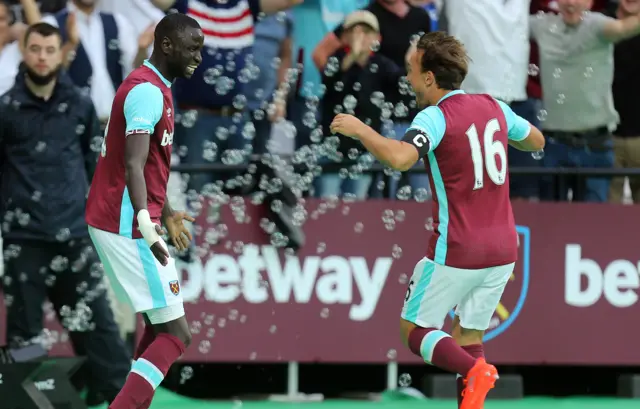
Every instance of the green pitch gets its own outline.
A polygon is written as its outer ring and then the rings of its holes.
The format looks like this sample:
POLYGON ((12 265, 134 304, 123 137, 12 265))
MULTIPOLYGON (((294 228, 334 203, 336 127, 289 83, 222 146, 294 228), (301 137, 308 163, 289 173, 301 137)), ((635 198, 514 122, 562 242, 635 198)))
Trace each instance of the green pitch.
MULTIPOLYGON (((260 402, 250 401, 246 402, 236 401, 206 401, 189 399, 161 388, 157 392, 151 409, 302 409, 456 409, 456 403, 452 401, 435 400, 391 399, 378 402, 337 400, 332 400, 316 403, 294 403, 260 402)), ((549 398, 529 398, 513 401, 490 401, 486 403, 485 409, 636 409, 640 408, 640 400, 612 399, 578 397, 580 398, 557 399, 549 398)), ((98 408, 106 409, 106 405, 98 408)))

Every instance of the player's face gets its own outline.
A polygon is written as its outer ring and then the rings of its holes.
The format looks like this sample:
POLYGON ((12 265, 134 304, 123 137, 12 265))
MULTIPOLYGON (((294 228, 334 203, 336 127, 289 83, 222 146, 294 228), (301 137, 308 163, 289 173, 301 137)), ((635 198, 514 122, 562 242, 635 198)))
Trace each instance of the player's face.
POLYGON ((45 85, 52 81, 56 76, 61 66, 62 59, 61 40, 58 35, 43 36, 37 33, 31 33, 25 47, 24 60, 27 70, 28 75, 33 81, 39 85, 45 85))
POLYGON ((429 87, 428 82, 427 74, 422 72, 421 65, 421 58, 423 51, 417 50, 419 51, 413 51, 409 58, 409 62, 407 65, 407 78, 415 94, 417 106, 423 109, 429 105, 429 101, 427 97, 429 87))
POLYGON ((579 24, 582 19, 583 13, 591 9, 592 4, 592 0, 558 0, 558 6, 559 10, 564 22, 569 25, 574 25, 579 24))
POLYGON ((172 51, 168 57, 169 66, 172 72, 170 73, 175 77, 179 77, 190 78, 202 61, 201 51, 204 43, 204 35, 200 29, 191 28, 187 28, 181 36, 177 39, 176 46, 172 48, 172 51))

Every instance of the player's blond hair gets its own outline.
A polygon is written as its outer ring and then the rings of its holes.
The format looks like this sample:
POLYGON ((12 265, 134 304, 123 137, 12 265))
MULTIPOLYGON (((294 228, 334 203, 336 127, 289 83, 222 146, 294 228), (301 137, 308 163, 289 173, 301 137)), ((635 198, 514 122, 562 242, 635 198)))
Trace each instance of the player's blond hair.
POLYGON ((443 32, 439 31, 425 34, 418 40, 417 49, 425 52, 421 55, 421 68, 422 72, 432 71, 439 88, 452 90, 459 89, 468 72, 468 65, 470 60, 467 54, 464 46, 458 39, 443 32))

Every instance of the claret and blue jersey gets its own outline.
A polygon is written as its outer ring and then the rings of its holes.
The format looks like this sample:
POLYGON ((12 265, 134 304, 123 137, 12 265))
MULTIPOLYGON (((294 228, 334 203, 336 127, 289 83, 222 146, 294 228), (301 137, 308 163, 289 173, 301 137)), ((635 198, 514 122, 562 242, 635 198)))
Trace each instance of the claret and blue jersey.
POLYGON ((151 135, 149 151, 144 173, 147 188, 148 208, 153 221, 159 222, 166 195, 166 191, 170 168, 174 126, 173 98, 171 92, 171 84, 148 60, 143 66, 133 71, 125 80, 116 93, 96 170, 87 203, 86 218, 88 224, 98 229, 132 238, 142 238, 138 229, 125 178, 125 139, 142 133, 151 135))
POLYGON ((487 95, 467 94, 457 89, 447 94, 435 105, 422 110, 414 119, 409 129, 418 130, 429 139, 430 149, 424 161, 429 175, 433 197, 434 231, 426 255, 436 263, 458 268, 477 269, 509 264, 517 260, 517 238, 509 196, 507 158, 508 140, 521 141, 528 136, 531 128, 528 122, 514 113, 508 105, 487 95))

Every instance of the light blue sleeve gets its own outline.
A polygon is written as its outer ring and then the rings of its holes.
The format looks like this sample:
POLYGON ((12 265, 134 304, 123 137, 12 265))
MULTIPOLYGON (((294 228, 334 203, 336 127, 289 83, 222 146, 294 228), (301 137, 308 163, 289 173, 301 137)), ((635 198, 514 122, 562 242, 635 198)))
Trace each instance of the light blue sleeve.
POLYGON ((523 118, 515 114, 511 108, 505 103, 497 100, 504 114, 508 130, 508 139, 515 141, 521 141, 527 138, 531 130, 531 126, 529 122, 523 118))
POLYGON ((124 103, 124 114, 126 122, 126 136, 135 133, 147 133, 152 134, 156 125, 162 117, 164 102, 162 91, 156 86, 148 82, 135 85, 129 92, 124 103))
POLYGON ((430 106, 418 113, 410 125, 409 130, 412 129, 418 130, 425 134, 429 140, 430 146, 430 152, 436 148, 443 139, 446 129, 446 121, 443 113, 439 107, 435 106, 430 106))

